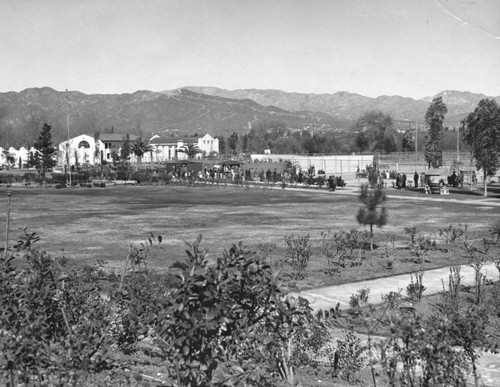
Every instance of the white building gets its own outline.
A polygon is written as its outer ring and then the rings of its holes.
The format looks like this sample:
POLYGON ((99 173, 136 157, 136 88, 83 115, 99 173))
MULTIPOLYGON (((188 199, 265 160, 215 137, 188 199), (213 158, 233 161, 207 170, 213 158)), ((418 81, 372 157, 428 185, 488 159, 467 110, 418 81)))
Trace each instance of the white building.
MULTIPOLYGON (((58 147, 58 165, 67 165, 69 160, 69 165, 90 165, 99 164, 105 161, 112 162, 112 152, 114 148, 118 153, 126 139, 126 134, 102 134, 97 141, 94 136, 83 134, 65 141, 61 142, 58 147)), ((137 139, 137 135, 129 135, 129 140, 132 142, 137 139)))
POLYGON ((67 164, 74 165, 80 164, 81 165, 88 164, 93 165, 96 163, 96 159, 100 162, 98 150, 99 151, 101 144, 96 147, 95 137, 83 134, 63 142, 58 145, 58 165, 69 165, 67 164))
POLYGON ((18 168, 20 164, 22 168, 28 162, 29 156, 30 151, 33 152, 35 151, 33 146, 29 152, 26 148, 22 147, 20 149, 16 149, 12 147, 8 149, 0 148, 0 165, 4 165, 8 164, 11 168, 12 167, 18 168))
MULTIPOLYGON (((126 138, 126 134, 102 134, 96 142, 95 137, 83 134, 60 143, 58 147, 58 165, 63 166, 68 164, 68 159, 70 165, 90 165, 99 164, 105 162, 112 162, 112 151, 120 152, 122 146, 126 138)), ((187 159, 187 154, 179 150, 191 145, 196 145, 203 152, 197 155, 197 158, 219 153, 219 140, 207 134, 201 138, 185 137, 181 138, 173 137, 161 137, 156 135, 151 138, 148 144, 152 146, 152 151, 146 153, 141 157, 141 161, 145 163, 187 159)), ((132 152, 129 159, 133 163, 138 162, 137 156, 132 152)), ((133 143, 139 138, 135 135, 129 135, 130 142, 133 143)))
POLYGON ((156 135, 151 138, 150 144, 153 148, 152 153, 152 162, 158 162, 176 160, 184 160, 188 158, 188 156, 185 152, 179 151, 184 148, 195 145, 200 149, 201 153, 197 154, 196 158, 200 159, 201 157, 219 153, 219 140, 207 134, 201 138, 164 136, 163 137, 156 135))
POLYGON ((198 147, 202 152, 203 156, 208 156, 214 154, 219 154, 219 139, 215 138, 208 134, 204 134, 206 135, 198 139, 198 147))

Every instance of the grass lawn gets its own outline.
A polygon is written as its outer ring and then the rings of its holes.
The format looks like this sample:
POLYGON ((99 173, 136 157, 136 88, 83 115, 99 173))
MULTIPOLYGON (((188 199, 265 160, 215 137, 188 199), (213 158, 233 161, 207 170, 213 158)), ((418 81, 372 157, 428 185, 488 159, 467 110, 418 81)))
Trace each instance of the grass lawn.
MULTIPOLYGON (((64 255, 69 259, 82 264, 94 264, 98 259, 105 260, 110 268, 120 267, 130 244, 142 242, 152 232, 163 237, 162 249, 151 253, 150 265, 159 268, 167 268, 173 261, 185 259, 185 241, 192 242, 198 234, 203 234, 203 245, 214 258, 240 240, 255 250, 259 244, 275 245, 269 259, 276 263, 282 261, 286 256, 284 236, 291 233, 311 235, 313 253, 308 269, 308 277, 296 284, 301 288, 341 283, 447 265, 463 261, 460 250, 457 246, 447 253, 436 251, 430 253, 423 267, 401 260, 409 255, 406 249, 395 249, 393 257, 387 258, 384 247, 365 253, 362 266, 345 269, 336 276, 325 276, 326 259, 320 252, 321 232, 365 228, 357 224, 355 217, 360 205, 356 192, 339 190, 335 192, 298 190, 274 190, 261 188, 181 186, 120 186, 101 188, 79 188, 58 190, 51 188, 11 188, 12 196, 10 243, 12 244, 25 228, 40 235, 39 247, 55 255, 64 255), (387 260, 393 261, 393 269, 387 269, 387 260)), ((395 235, 396 245, 405 246, 409 238, 404 233, 404 227, 415 227, 419 231, 439 238, 439 228, 452 225, 466 224, 481 237, 500 215, 500 206, 479 204, 482 197, 454 194, 444 197, 437 195, 425 195, 414 191, 388 189, 389 198, 386 204, 389 215, 388 225, 380 229, 375 229, 375 243, 382 247, 388 242, 390 235, 395 235)), ((5 221, 7 206, 6 188, 0 196, 0 205, 3 209, 0 221, 5 221)))
MULTIPOLYGON (((363 253, 362 265, 343 269, 339 274, 332 276, 325 275, 326 259, 320 252, 321 232, 356 229, 363 230, 355 219, 360 204, 356 190, 338 190, 334 192, 311 190, 276 190, 256 188, 198 186, 194 187, 169 185, 165 186, 120 186, 101 188, 48 189, 14 187, 9 189, 12 194, 10 245, 23 233, 23 228, 40 235, 39 247, 55 255, 62 255, 79 264, 94 264, 98 260, 105 260, 110 269, 120 270, 130 243, 140 243, 152 232, 163 237, 162 247, 152 252, 149 265, 159 269, 167 269, 173 261, 185 259, 185 241, 192 242, 199 233, 203 235, 203 245, 214 258, 240 240, 255 250, 259 244, 275 245, 268 258, 276 265, 286 258, 284 236, 291 233, 310 234, 313 252, 305 279, 297 282, 298 288, 308 288, 385 276, 464 262, 464 258, 458 243, 445 247, 438 229, 451 225, 467 224, 477 237, 486 236, 491 225, 499 219, 500 211, 497 198, 484 200, 480 197, 453 192, 449 196, 425 195, 418 191, 389 189, 386 206, 389 214, 388 224, 380 229, 375 229, 375 242, 380 248, 363 253), (416 227, 418 231, 437 239, 438 248, 427 255, 423 264, 410 262, 411 256, 406 246, 409 238, 404 232, 404 227, 416 227), (392 235, 395 246, 387 257, 385 247, 392 235), (392 261, 392 269, 388 268, 387 262, 392 261)), ((136 372, 154 377, 165 370, 164 364, 146 346, 137 353, 124 356, 119 350, 112 353, 118 364, 127 364, 126 370, 118 369, 90 376, 87 385, 104 385, 104 381, 117 385, 126 385, 136 372)), ((296 369, 297 380, 304 386, 340 386, 353 385, 326 374, 327 368, 321 367, 315 372, 307 367, 296 369)), ((8 202, 7 189, 0 187, 0 222, 5 222, 8 202)), ((429 296, 417 307, 424 313, 432 313, 432 305, 439 296, 429 296)), ((371 384, 369 370, 366 366, 360 374, 361 385, 371 384)), ((379 377, 379 384, 385 387, 384 377, 379 377)))

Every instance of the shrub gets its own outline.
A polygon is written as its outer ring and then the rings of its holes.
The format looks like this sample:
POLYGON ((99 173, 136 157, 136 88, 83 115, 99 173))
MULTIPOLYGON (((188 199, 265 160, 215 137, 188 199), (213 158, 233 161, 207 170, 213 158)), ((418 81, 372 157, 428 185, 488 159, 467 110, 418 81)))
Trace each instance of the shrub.
POLYGON ((391 336, 378 345, 381 355, 381 362, 382 368, 389 380, 389 385, 402 385, 406 386, 415 385, 429 386, 442 385, 464 385, 468 369, 466 360, 463 353, 455 349, 456 340, 455 333, 451 327, 449 317, 437 311, 428 320, 416 314, 407 314, 393 317, 391 329, 391 336))
POLYGON ((431 239, 431 237, 418 233, 415 227, 410 228, 405 228, 405 233, 410 236, 410 241, 408 247, 411 252, 415 257, 414 262, 417 263, 423 263, 428 255, 429 251, 436 249, 437 245, 435 239, 431 239))
POLYGON ((440 229, 439 230, 439 235, 445 237, 445 241, 446 245, 451 244, 453 244, 456 240, 464 235, 467 229, 467 225, 463 229, 460 224, 458 227, 453 227, 452 225, 448 225, 450 226, 440 229))
POLYGON ((249 251, 241 244, 235 245, 211 266, 204 251, 200 249, 201 236, 192 244, 188 244, 188 261, 191 267, 181 278, 181 284, 167 295, 160 298, 157 303, 160 309, 157 318, 156 329, 164 356, 170 360, 172 365, 168 372, 181 385, 213 385, 217 383, 227 385, 243 380, 257 380, 263 377, 257 370, 259 360, 265 364, 270 362, 264 360, 267 345, 273 342, 272 332, 284 334, 291 321, 300 314, 300 304, 284 300, 274 274, 269 266, 263 263, 255 253, 249 251), (229 375, 221 375, 215 380, 216 371, 221 363, 228 361, 230 366, 224 369, 229 375))
POLYGON ((4 361, 0 364, 11 385, 28 384, 53 385, 57 378, 59 385, 75 384, 77 379, 91 370, 97 370, 103 366, 104 352, 100 351, 106 340, 110 311, 109 306, 101 296, 102 289, 78 267, 67 267, 64 259, 55 259, 33 247, 34 243, 40 238, 34 233, 25 233, 16 245, 13 252, 0 257, 0 324, 2 328, 0 348, 4 361))
POLYGON ((414 302, 420 303, 422 296, 423 292, 427 289, 426 288, 422 283, 423 276, 424 272, 418 272, 416 273, 415 274, 415 281, 412 273, 411 278, 411 283, 408 285, 406 290, 408 298, 409 301, 414 302))
POLYGON ((362 253, 365 249, 367 245, 367 240, 369 240, 369 232, 360 232, 354 229, 348 231, 339 231, 332 234, 331 232, 321 232, 322 241, 321 250, 323 255, 327 258, 328 266, 327 274, 339 273, 340 268, 356 266, 362 264, 362 253), (357 260, 354 255, 354 250, 358 250, 357 260))
POLYGON ((305 271, 309 262, 310 257, 312 254, 311 249, 310 234, 302 235, 289 234, 284 237, 287 248, 287 254, 290 259, 290 264, 294 271, 294 279, 305 278, 305 271))
POLYGON ((366 353, 366 347, 362 345, 360 338, 359 339, 351 329, 344 333, 344 337, 337 339, 337 348, 335 353, 337 360, 333 365, 333 375, 338 375, 343 379, 349 381, 353 381, 354 376, 365 366, 366 358, 365 351, 366 353))
POLYGON ((356 293, 351 295, 349 303, 350 308, 349 308, 348 312, 352 315, 356 316, 360 315, 364 307, 368 305, 368 302, 370 290, 369 288, 361 288, 363 289, 358 289, 356 293))
POLYGON ((56 173, 52 174, 52 177, 50 181, 52 183, 58 185, 66 184, 68 177, 66 174, 54 174, 56 173))

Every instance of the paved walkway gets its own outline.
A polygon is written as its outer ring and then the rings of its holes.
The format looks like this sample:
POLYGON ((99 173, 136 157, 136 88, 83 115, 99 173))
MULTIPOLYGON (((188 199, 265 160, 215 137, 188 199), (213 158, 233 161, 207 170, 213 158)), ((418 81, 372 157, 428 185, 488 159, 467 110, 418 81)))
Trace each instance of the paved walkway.
MULTIPOLYGON (((346 309, 349 305, 350 296, 358 290, 365 287, 370 289, 370 293, 369 302, 376 304, 382 302, 382 295, 389 293, 391 291, 396 291, 402 290, 402 295, 406 294, 406 287, 411 281, 411 274, 400 275, 357 282, 334 286, 328 286, 289 294, 303 297, 308 299, 313 310, 328 309, 335 307, 339 302, 342 309, 346 309)), ((481 377, 480 385, 493 387, 500 386, 500 355, 489 353, 483 353, 480 358, 478 364, 478 370, 481 377)), ((443 290, 443 281, 446 288, 448 283, 448 278, 450 271, 448 266, 444 268, 425 271, 422 280, 423 285, 427 288, 423 295, 435 294, 443 290)), ((460 271, 462 285, 474 285, 474 270, 468 266, 462 265, 460 271)), ((483 267, 482 273, 485 274, 487 279, 494 281, 500 280, 499 273, 494 264, 488 264, 483 267)), ((366 342, 367 340, 366 335, 358 334, 361 339, 366 342)), ((471 374, 467 383, 472 385, 473 381, 471 374)))
MULTIPOLYGON (((330 309, 340 303, 341 308, 348 307, 350 298, 359 289, 366 288, 370 288, 370 295, 369 302, 376 304, 382 302, 382 296, 392 291, 397 292, 401 290, 403 295, 406 295, 406 286, 411 283, 411 274, 403 274, 399 275, 386 277, 333 286, 329 286, 297 292, 290 293, 291 295, 300 296, 309 300, 311 306, 314 310, 325 309, 330 309)), ((424 271, 422 283, 426 288, 424 295, 436 294, 443 290, 443 281, 447 289, 450 271, 449 267, 424 271)), ((469 286, 474 284, 474 270, 470 267, 465 265, 461 265, 460 274, 462 278, 461 285, 469 286)), ((488 280, 496 281, 500 280, 498 271, 493 263, 483 266, 482 272, 488 280)))
MULTIPOLYGON (((382 303, 382 296, 392 291, 399 292, 406 296, 406 286, 411 283, 411 274, 400 275, 387 277, 334 286, 329 286, 297 292, 290 294, 308 299, 313 310, 328 309, 334 307, 339 303, 341 308, 348 308, 351 295, 356 293, 358 289, 366 288, 370 289, 369 303, 382 303)), ((487 197, 461 198, 451 198, 447 195, 439 195, 435 194, 416 196, 410 196, 391 194, 391 189, 387 189, 387 194, 390 199, 398 200, 447 202, 492 207, 500 207, 500 200, 487 197)), ((500 387, 500 354, 482 353, 478 363, 478 369, 480 376, 480 386, 500 387)), ((424 271, 422 283, 426 288, 424 295, 437 294, 443 290, 443 282, 446 289, 450 272, 449 267, 424 271)), ((469 286, 474 284, 474 271, 470 266, 460 265, 461 284, 469 286)), ((351 181, 347 187, 338 189, 331 195, 359 195, 359 185, 351 181)), ((482 272, 488 280, 499 281, 499 272, 494 264, 488 264, 483 267, 482 272)), ((298 188, 294 189, 306 191, 327 192, 308 188, 298 188)), ((473 385, 473 379, 471 374, 467 385, 473 385)), ((367 338, 363 335, 357 335, 366 342, 367 338)))

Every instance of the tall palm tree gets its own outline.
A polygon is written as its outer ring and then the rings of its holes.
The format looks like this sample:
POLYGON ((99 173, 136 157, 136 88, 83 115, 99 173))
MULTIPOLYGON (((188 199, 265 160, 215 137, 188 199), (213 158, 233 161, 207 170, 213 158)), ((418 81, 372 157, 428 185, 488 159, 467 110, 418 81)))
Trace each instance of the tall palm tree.
POLYGON ((137 156, 138 162, 140 165, 142 162, 142 158, 144 154, 153 150, 153 148, 150 144, 140 137, 138 137, 134 143, 132 145, 132 152, 137 156))
POLYGON ((198 153, 202 153, 202 152, 196 144, 187 144, 189 145, 185 145, 178 150, 178 152, 186 153, 188 157, 188 159, 193 159, 198 153))

